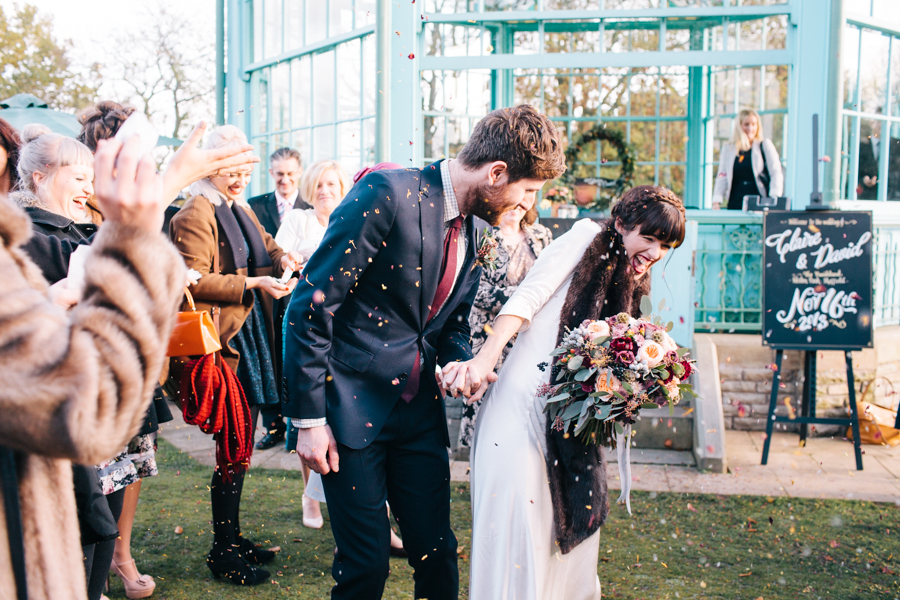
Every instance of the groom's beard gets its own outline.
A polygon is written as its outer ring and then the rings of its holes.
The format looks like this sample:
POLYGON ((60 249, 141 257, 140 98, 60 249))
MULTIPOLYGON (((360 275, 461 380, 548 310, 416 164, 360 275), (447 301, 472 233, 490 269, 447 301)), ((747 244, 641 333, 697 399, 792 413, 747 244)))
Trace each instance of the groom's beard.
POLYGON ((481 183, 471 189, 467 195, 465 204, 470 213, 484 220, 493 226, 499 225, 500 219, 503 214, 515 207, 507 198, 509 187, 508 183, 492 185, 481 183))

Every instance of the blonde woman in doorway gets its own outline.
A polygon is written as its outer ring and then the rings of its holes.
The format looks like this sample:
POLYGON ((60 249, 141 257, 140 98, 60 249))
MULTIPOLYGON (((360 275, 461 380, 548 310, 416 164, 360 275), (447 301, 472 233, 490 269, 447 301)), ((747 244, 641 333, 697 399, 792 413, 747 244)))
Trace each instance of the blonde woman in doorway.
POLYGON ((772 141, 765 138, 759 114, 753 109, 743 109, 736 119, 731 142, 723 146, 720 153, 719 168, 713 192, 713 209, 726 208, 732 210, 742 210, 744 195, 755 195, 778 197, 783 195, 784 178, 779 155, 772 141))

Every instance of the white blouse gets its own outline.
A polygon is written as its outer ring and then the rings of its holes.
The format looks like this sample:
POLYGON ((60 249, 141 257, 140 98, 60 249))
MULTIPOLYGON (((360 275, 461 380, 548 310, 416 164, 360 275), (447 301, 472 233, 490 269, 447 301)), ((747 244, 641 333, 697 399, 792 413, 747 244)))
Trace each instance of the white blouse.
POLYGON ((276 242, 285 252, 296 251, 301 255, 304 264, 318 247, 324 236, 327 227, 320 224, 314 209, 292 209, 286 215, 275 237, 276 242))

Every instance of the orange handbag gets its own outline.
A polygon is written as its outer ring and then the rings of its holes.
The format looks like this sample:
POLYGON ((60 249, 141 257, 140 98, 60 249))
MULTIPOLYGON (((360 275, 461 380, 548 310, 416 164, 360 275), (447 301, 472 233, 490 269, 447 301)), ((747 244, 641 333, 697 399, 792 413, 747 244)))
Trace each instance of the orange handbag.
POLYGON ((220 351, 222 347, 218 333, 209 312, 196 310, 193 298, 188 288, 186 286, 185 295, 191 310, 179 312, 176 323, 170 338, 166 355, 171 357, 207 355, 220 351))

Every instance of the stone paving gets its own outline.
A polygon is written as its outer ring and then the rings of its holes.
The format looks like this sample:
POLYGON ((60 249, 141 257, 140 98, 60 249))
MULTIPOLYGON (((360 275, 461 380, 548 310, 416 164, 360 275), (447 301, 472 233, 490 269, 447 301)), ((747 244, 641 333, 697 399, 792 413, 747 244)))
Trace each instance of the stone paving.
MULTIPOLYGON (((856 471, 852 444, 840 438, 810 438, 806 446, 801 448, 797 434, 774 433, 767 467, 760 465, 763 442, 763 433, 729 430, 726 434, 726 448, 729 472, 725 474, 703 473, 689 465, 693 462, 690 453, 632 449, 633 489, 640 490, 733 495, 737 494, 845 499, 900 503, 900 447, 863 446, 863 471, 856 471)), ((214 445, 211 436, 202 433, 197 427, 186 425, 174 409, 175 420, 161 426, 159 435, 203 464, 214 466, 214 445)), ((299 470, 300 464, 295 453, 287 453, 282 446, 265 451, 254 451, 252 466, 273 469, 299 470)), ((454 481, 468 481, 468 462, 451 461, 451 475, 454 481)), ((608 467, 610 488, 620 488, 617 463, 611 461, 608 467)), ((255 439, 260 439, 264 432, 258 428, 255 439)))

